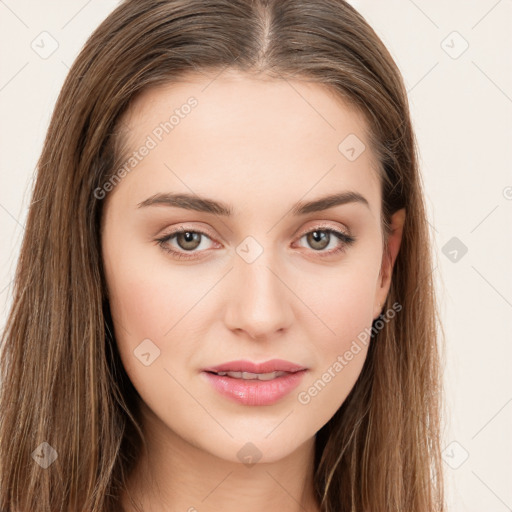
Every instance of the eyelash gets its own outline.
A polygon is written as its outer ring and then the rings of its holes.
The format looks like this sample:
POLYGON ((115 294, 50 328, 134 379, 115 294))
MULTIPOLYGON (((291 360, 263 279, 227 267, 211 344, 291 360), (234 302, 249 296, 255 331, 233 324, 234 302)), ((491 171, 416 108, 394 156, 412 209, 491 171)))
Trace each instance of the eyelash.
MULTIPOLYGON (((356 241, 355 237, 342 232, 335 229, 322 226, 318 226, 302 234, 299 238, 299 240, 305 236, 314 232, 319 231, 324 233, 328 233, 335 236, 342 243, 335 249, 327 252, 321 251, 312 251, 318 253, 320 257, 330 257, 345 251, 346 248, 350 246, 356 241)), ((170 254, 177 259, 186 260, 195 259, 196 257, 183 252, 172 249, 166 244, 179 233, 183 233, 185 232, 199 234, 211 239, 211 237, 207 233, 200 230, 184 229, 180 228, 171 233, 155 240, 160 247, 166 252, 170 254)))

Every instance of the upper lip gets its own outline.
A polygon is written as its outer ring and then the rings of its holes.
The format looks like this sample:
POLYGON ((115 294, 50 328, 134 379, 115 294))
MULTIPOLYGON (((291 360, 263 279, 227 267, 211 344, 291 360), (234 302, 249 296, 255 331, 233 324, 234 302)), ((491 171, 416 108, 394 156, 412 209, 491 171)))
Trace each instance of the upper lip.
POLYGON ((299 371, 308 369, 304 366, 280 359, 273 359, 268 361, 260 363, 256 363, 246 360, 230 361, 219 365, 206 368, 202 371, 215 372, 237 372, 264 373, 268 373, 277 371, 281 371, 293 373, 299 371))

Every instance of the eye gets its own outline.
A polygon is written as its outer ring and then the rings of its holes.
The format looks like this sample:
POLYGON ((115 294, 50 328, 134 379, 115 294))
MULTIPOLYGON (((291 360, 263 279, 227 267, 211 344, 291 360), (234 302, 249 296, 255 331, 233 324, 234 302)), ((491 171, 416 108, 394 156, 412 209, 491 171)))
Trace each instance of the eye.
POLYGON ((156 240, 161 248, 175 257, 179 259, 187 259, 196 257, 193 254, 200 251, 196 251, 197 248, 206 249, 201 246, 204 238, 211 239, 208 234, 202 231, 179 228, 179 229, 163 237, 156 240), (174 249, 170 243, 174 238, 179 250, 174 249), (192 254, 188 255, 187 252, 192 254))
POLYGON ((336 229, 319 226, 307 232, 301 236, 299 240, 306 238, 307 244, 322 257, 332 256, 345 250, 349 246, 356 242, 354 237, 336 229), (329 250, 324 250, 329 246, 334 247, 329 250))
MULTIPOLYGON (((213 240, 208 234, 200 230, 192 230, 181 227, 171 233, 155 240, 162 249, 177 259, 191 259, 196 258, 195 253, 204 252, 208 247, 201 247, 204 239, 213 240), (172 242, 176 242, 177 248, 173 248, 172 242)), ((341 231, 329 227, 319 226, 301 235, 300 240, 306 238, 308 245, 317 253, 322 257, 332 256, 343 251, 349 246, 355 242, 355 238, 341 231), (329 250, 324 250, 330 246, 335 246, 329 250)))

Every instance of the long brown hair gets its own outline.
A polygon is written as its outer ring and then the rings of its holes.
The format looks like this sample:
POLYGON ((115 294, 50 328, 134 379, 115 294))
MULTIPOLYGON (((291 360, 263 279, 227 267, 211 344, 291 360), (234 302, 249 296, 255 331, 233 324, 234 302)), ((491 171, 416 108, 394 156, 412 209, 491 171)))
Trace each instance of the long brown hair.
POLYGON ((124 0, 92 34, 74 63, 58 98, 38 165, 36 181, 15 276, 12 305, 2 339, 0 446, 0 509, 5 512, 83 510, 95 512, 117 510, 129 474, 144 443, 137 407, 137 393, 126 374, 116 349, 101 258, 100 230, 103 201, 93 193, 113 176, 120 161, 119 120, 137 94, 149 87, 172 82, 187 73, 232 69, 248 73, 263 73, 278 80, 294 78, 322 83, 367 116, 373 150, 379 159, 383 201, 382 220, 388 233, 390 214, 403 207, 407 211, 400 251, 395 264, 390 292, 383 310, 398 302, 402 310, 373 334, 364 367, 352 391, 336 414, 316 435, 314 486, 322 511, 371 511, 432 512, 445 510, 440 445, 441 396, 439 326, 432 274, 431 245, 415 141, 403 79, 389 52, 362 16, 344 0, 124 0), (37 456, 46 460, 46 468, 36 462, 37 456))

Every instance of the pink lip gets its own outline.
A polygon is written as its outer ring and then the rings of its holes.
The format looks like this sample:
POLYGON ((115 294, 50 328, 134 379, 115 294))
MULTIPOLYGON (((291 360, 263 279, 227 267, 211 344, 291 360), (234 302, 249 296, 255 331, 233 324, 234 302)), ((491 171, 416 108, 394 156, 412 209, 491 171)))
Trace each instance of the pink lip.
MULTIPOLYGON (((200 373, 219 393, 236 402, 245 405, 271 405, 280 400, 298 386, 307 370, 299 370, 276 378, 269 381, 251 380, 245 380, 234 378, 227 376, 221 376, 205 371, 200 373)), ((258 373, 267 373, 265 372, 255 372, 258 373)))
POLYGON ((232 371, 258 373, 269 373, 275 371, 283 371, 291 373, 307 369, 306 367, 280 359, 273 359, 262 363, 256 363, 246 360, 233 361, 221 364, 217 366, 209 367, 202 370, 206 372, 223 372, 232 371))
POLYGON ((255 363, 245 360, 233 361, 203 369, 201 373, 217 391, 228 398, 244 405, 270 405, 280 400, 298 386, 307 370, 306 367, 287 361, 279 359, 275 359, 260 363, 255 363), (227 376, 216 375, 212 372, 235 372, 270 373, 275 371, 287 372, 287 374, 268 381, 239 379, 227 376))

